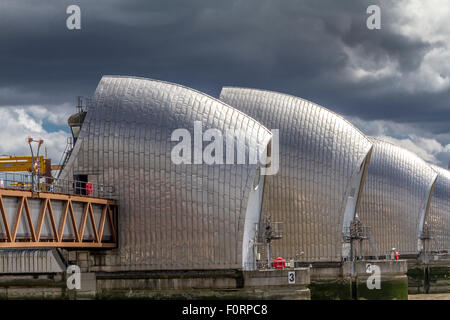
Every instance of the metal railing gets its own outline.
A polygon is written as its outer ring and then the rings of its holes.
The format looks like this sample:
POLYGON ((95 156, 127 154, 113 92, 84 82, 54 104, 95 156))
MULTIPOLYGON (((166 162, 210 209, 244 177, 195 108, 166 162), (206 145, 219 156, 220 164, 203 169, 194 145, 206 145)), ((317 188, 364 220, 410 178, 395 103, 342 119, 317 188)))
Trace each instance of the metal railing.
POLYGON ((20 190, 24 191, 45 192, 68 194, 113 199, 115 198, 115 188, 112 186, 107 186, 103 184, 92 183, 87 181, 70 180, 56 179, 48 177, 39 177, 39 187, 32 191, 32 183, 33 175, 30 173, 0 173, 0 188, 20 190))
POLYGON ((374 256, 377 261, 379 257, 376 251, 375 245, 372 240, 371 233, 372 228, 369 226, 364 226, 359 219, 356 219, 351 222, 349 227, 345 227, 342 234, 344 242, 351 243, 351 248, 350 259, 355 259, 356 255, 354 256, 354 243, 359 243, 359 252, 358 259, 362 260, 363 258, 368 256, 363 254, 363 241, 368 241, 369 246, 372 251, 369 256, 374 256))
POLYGON ((264 221, 266 222, 261 222, 256 224, 257 236, 257 242, 261 242, 264 243, 268 240, 274 240, 281 239, 283 236, 283 222, 268 222, 264 221))
POLYGON ((363 223, 357 218, 356 218, 351 221, 349 226, 344 228, 343 233, 343 237, 345 241, 360 240, 367 240, 371 238, 371 227, 363 225, 363 223))

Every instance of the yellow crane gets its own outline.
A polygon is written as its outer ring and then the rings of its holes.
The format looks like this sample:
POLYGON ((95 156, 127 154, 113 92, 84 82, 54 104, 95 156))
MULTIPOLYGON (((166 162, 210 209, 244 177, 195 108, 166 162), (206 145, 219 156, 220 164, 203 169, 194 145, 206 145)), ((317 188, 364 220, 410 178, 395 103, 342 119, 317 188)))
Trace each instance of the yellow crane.
MULTIPOLYGON (((25 172, 23 171, 31 172, 33 168, 33 160, 31 156, 5 156, 0 158, 0 172, 25 172)), ((39 156, 38 161, 39 171, 44 173, 46 168, 45 162, 44 160, 44 156, 39 156)))
MULTIPOLYGON (((16 172, 23 171, 32 172, 32 156, 0 156, 0 172, 16 172)), ((39 156, 38 158, 39 172, 43 172, 43 173, 47 171, 49 166, 51 171, 58 170, 62 170, 63 165, 52 165, 49 159, 44 159, 44 156, 39 156)))
MULTIPOLYGON (((9 181, 7 175, 8 185, 21 188, 21 189, 38 190, 46 190, 54 183, 54 179, 52 175, 53 170, 58 171, 62 170, 62 165, 51 165, 51 159, 47 159, 47 153, 45 150, 45 156, 39 155, 39 151, 44 142, 41 138, 35 140, 28 136, 27 141, 30 147, 31 156, 12 156, 10 155, 0 156, 0 172, 31 172, 31 181, 25 181, 22 177, 17 181, 9 181), (35 154, 32 147, 32 143, 38 142, 37 154, 35 154), (41 185, 41 178, 45 178, 45 184, 41 185)), ((4 177, 1 177, 1 186, 3 189, 3 181, 4 177)), ((13 175, 12 180, 17 179, 17 177, 13 175)))

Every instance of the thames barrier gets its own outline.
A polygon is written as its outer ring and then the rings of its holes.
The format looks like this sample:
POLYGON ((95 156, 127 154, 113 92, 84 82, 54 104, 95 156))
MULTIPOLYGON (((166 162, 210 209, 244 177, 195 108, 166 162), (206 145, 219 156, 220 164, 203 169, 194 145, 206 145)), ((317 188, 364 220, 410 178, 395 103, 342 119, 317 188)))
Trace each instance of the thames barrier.
POLYGON ((0 173, 0 296, 6 298, 105 299, 109 298, 198 299, 408 299, 408 293, 450 293, 450 171, 428 163, 409 151, 378 138, 366 136, 342 116, 305 99, 281 93, 249 88, 223 87, 219 99, 177 84, 144 78, 119 76, 103 76, 94 93, 68 120, 73 135, 55 177, 44 174, 45 166, 34 156, 30 175, 0 173))

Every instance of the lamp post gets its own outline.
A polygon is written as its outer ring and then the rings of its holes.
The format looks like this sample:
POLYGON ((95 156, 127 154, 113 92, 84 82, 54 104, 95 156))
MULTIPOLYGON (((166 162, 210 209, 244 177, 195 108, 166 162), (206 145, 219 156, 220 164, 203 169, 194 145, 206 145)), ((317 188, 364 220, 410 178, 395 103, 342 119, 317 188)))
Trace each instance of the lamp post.
POLYGON ((32 175, 32 192, 36 192, 40 191, 40 185, 39 178, 40 174, 39 170, 40 168, 39 159, 39 155, 40 149, 44 142, 45 141, 41 138, 37 139, 39 140, 34 140, 32 137, 28 136, 27 140, 30 147, 32 162, 32 167, 31 171, 32 175), (37 142, 38 144, 36 156, 35 158, 34 153, 32 145, 33 142, 37 142))

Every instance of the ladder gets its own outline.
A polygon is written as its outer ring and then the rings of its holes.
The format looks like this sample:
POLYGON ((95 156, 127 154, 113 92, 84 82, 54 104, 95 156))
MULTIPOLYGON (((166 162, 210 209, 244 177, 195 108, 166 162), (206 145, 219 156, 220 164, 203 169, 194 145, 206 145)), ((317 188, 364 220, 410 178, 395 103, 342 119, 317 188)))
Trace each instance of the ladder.
POLYGON ((61 173, 68 161, 68 159, 69 159, 73 149, 73 138, 71 137, 67 137, 67 140, 65 149, 63 153, 59 162, 59 165, 60 169, 57 174, 56 179, 58 179, 61 173))

